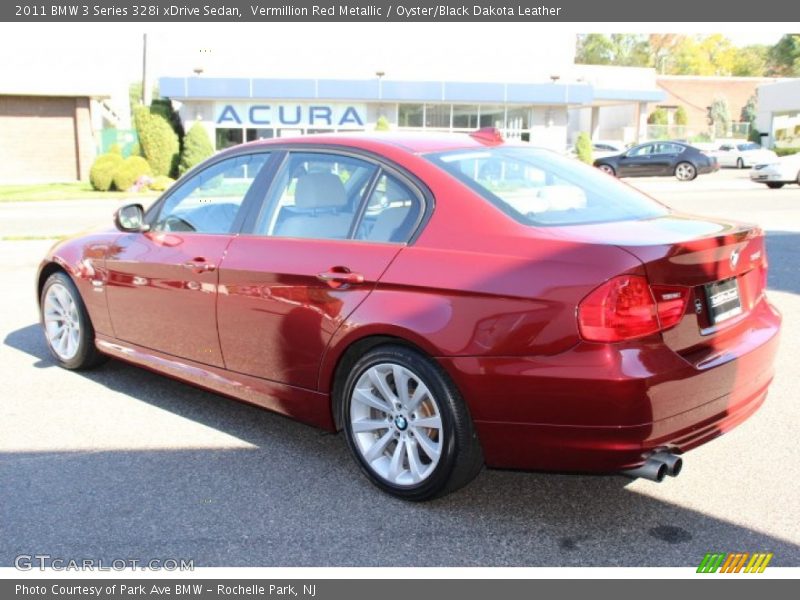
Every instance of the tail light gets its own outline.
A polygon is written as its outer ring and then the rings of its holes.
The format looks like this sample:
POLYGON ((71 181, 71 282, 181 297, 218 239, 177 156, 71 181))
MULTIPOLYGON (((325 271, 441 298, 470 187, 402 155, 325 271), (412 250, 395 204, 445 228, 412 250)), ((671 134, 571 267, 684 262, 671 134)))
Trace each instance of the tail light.
POLYGON ((578 306, 578 325, 581 336, 588 341, 607 342, 616 342, 650 335, 674 326, 679 322, 685 313, 690 294, 690 288, 679 286, 650 286, 648 281, 644 276, 634 275, 622 275, 609 280, 590 293, 578 306))

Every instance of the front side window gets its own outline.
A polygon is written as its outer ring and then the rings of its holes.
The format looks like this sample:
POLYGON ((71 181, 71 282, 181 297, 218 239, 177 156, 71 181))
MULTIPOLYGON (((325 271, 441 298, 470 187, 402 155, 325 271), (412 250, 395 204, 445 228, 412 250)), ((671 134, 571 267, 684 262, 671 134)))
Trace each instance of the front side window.
POLYGON ((654 148, 653 153, 659 155, 671 155, 683 153, 684 147, 677 144, 669 143, 658 143, 654 144, 654 148))
POLYGON ((273 181, 264 209, 258 220, 254 232, 259 235, 313 239, 345 239, 349 237, 361 202, 377 169, 374 164, 354 157, 324 153, 298 152, 290 154, 273 181))
POLYGON ((668 214, 668 209, 650 198, 591 167, 549 151, 541 149, 510 146, 477 150, 459 150, 427 155, 428 159, 468 186, 515 220, 528 225, 574 225, 591 223, 646 219, 668 214))
POLYGON ((631 149, 628 153, 628 156, 633 157, 639 157, 648 155, 652 154, 653 146, 649 144, 631 149))
POLYGON ((157 231, 177 231, 216 234, 224 234, 229 233, 244 199, 257 175, 269 157, 269 153, 258 153, 230 158, 219 162, 195 174, 177 188, 166 200, 160 208, 151 229, 157 231))

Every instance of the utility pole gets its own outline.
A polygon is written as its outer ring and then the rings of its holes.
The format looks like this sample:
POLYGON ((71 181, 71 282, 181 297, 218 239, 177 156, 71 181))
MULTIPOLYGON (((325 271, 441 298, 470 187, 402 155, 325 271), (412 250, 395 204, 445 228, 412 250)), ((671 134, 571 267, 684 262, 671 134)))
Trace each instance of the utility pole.
POLYGON ((152 94, 149 83, 147 59, 147 33, 143 33, 143 40, 142 65, 141 99, 142 105, 149 106, 152 100, 152 94))

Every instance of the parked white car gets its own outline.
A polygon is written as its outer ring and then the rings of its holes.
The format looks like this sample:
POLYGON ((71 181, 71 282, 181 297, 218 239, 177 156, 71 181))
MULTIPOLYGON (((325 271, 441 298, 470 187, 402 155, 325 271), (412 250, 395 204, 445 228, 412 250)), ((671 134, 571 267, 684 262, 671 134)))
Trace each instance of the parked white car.
POLYGON ((759 144, 751 142, 734 142, 722 144, 714 153, 721 167, 735 167, 741 169, 761 164, 767 164, 777 159, 777 155, 772 151, 762 148, 759 144))
POLYGON ((788 183, 796 183, 800 186, 800 153, 778 158, 773 161, 763 164, 756 165, 750 172, 750 179, 755 182, 766 184, 770 188, 777 189, 788 183))

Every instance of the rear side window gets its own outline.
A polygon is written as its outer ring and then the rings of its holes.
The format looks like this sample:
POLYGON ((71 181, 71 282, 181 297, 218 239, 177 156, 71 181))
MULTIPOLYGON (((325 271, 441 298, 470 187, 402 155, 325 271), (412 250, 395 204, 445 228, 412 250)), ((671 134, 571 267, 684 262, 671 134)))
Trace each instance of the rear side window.
POLYGON ((383 173, 379 178, 370 196, 364 213, 356 233, 356 239, 379 242, 396 243, 406 243, 416 228, 422 213, 422 204, 418 195, 409 186, 393 175, 383 173))
POLYGON ((488 201, 519 222, 530 225, 572 225, 646 219, 668 214, 668 209, 645 195, 590 166, 543 149, 507 146, 474 151, 469 150, 430 154, 425 157, 470 187, 488 201))
POLYGON ((260 235, 312 239, 348 239, 363 198, 377 169, 374 164, 353 157, 334 154, 297 152, 290 155, 273 181, 264 210, 256 226, 255 233, 260 235))

